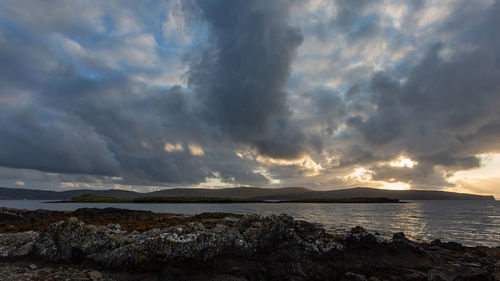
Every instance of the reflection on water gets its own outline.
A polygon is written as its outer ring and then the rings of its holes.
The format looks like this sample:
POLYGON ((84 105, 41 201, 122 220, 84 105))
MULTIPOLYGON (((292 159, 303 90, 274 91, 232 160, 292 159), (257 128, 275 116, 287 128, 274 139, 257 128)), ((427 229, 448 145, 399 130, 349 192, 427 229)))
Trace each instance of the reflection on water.
POLYGON ((407 204, 328 204, 320 203, 274 204, 255 203, 247 204, 81 204, 77 203, 59 204, 49 204, 37 201, 25 200, 0 200, 0 206, 31 209, 71 210, 86 207, 95 207, 99 208, 112 207, 170 213, 195 214, 206 212, 225 212, 245 214, 250 213, 257 213, 263 215, 286 213, 291 215, 295 218, 323 224, 326 228, 339 229, 346 229, 359 225, 371 231, 376 231, 386 235, 401 231, 413 239, 426 241, 437 238, 446 241, 456 241, 471 246, 479 245, 494 246, 500 246, 500 201, 413 201, 407 204))

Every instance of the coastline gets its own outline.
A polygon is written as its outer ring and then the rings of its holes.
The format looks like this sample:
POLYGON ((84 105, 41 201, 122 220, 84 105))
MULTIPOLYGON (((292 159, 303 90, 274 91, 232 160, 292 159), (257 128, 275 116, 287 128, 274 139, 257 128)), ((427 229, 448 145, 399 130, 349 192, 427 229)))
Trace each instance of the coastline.
POLYGON ((284 200, 265 200, 221 197, 166 197, 162 196, 131 198, 121 198, 106 196, 97 196, 93 194, 83 194, 85 195, 75 196, 69 200, 53 201, 49 201, 45 203, 105 203, 150 204, 174 204, 197 203, 235 204, 246 203, 340 203, 408 203, 396 199, 381 197, 360 197, 338 198, 316 198, 306 199, 284 200))
POLYGON ((49 274, 43 280, 72 270, 82 278, 90 278, 90 272, 97 271, 101 276, 98 280, 126 280, 118 277, 127 275, 130 280, 142 280, 137 276, 150 276, 151 280, 375 280, 496 280, 500 266, 500 247, 466 247, 454 242, 443 242, 436 240, 429 243, 418 243, 407 239, 403 233, 395 233, 392 238, 386 238, 357 227, 345 232, 331 233, 316 224, 296 220, 286 215, 264 217, 256 215, 238 215, 226 213, 208 213, 192 216, 177 215, 109 208, 105 209, 80 209, 74 212, 37 210, 33 211, 5 208, 0 208, 0 254, 3 268, 1 274, 24 272, 25 276, 36 274, 49 274), (65 264, 64 268, 57 268, 60 261, 65 264), (82 261, 86 268, 78 267, 82 261), (28 269, 32 264, 38 269, 28 269))

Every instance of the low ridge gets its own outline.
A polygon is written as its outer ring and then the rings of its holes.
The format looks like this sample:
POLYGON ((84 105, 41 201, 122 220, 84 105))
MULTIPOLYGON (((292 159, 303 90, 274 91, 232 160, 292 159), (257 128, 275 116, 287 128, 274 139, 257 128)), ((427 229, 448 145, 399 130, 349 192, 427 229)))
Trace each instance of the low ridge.
POLYGON ((442 191, 432 190, 392 190, 362 187, 323 191, 315 191, 302 187, 265 188, 257 187, 242 187, 215 189, 191 188, 176 188, 144 193, 130 191, 110 189, 111 190, 91 190, 85 189, 65 191, 52 191, 31 189, 15 188, 4 188, 0 187, 0 199, 5 200, 66 200, 73 197, 91 193, 97 196, 106 196, 120 198, 134 198, 154 196, 171 197, 226 197, 257 200, 292 200, 322 198, 343 198, 366 197, 378 197, 391 198, 403 200, 496 200, 492 195, 480 195, 442 191))

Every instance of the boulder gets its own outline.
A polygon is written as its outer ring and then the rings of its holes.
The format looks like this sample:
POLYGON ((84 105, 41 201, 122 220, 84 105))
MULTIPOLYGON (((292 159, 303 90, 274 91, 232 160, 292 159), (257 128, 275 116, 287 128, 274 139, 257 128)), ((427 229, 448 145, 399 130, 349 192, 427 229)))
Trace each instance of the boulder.
POLYGON ((31 231, 27 231, 23 232, 4 234, 0 234, 0 257, 7 258, 12 258, 26 256, 32 249, 39 235, 37 232, 31 231))

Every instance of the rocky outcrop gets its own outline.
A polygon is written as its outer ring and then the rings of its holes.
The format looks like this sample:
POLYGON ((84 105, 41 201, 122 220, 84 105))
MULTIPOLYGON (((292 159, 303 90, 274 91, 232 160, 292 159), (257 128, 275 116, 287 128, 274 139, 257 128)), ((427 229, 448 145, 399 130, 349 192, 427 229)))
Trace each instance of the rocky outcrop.
POLYGON ((78 219, 73 218, 51 225, 37 236, 33 238, 33 253, 45 259, 52 261, 67 261, 77 257, 84 257, 99 263, 107 267, 116 267, 133 266, 139 268, 149 268, 167 263, 171 261, 193 259, 201 261, 205 261, 220 257, 248 258, 256 254, 272 251, 276 248, 291 246, 298 247, 305 253, 317 255, 322 255, 334 249, 341 249, 343 246, 326 233, 324 229, 316 225, 300 221, 296 221, 291 217, 284 215, 279 216, 263 217, 252 215, 239 219, 228 217, 223 224, 217 224, 213 227, 207 227, 198 222, 192 222, 182 225, 161 229, 154 229, 143 232, 135 231, 128 233, 120 229, 120 225, 95 226, 86 224, 78 219))
POLYGON ((10 258, 21 257, 28 255, 32 250, 37 240, 39 233, 32 231, 27 231, 25 232, 16 233, 8 234, 0 234, 0 257, 6 257, 10 258))
POLYGON ((500 248, 475 247, 469 248, 453 242, 445 243, 438 240, 428 243, 416 243, 407 239, 403 233, 397 233, 391 238, 381 237, 368 232, 360 226, 348 232, 331 234, 319 225, 296 220, 286 215, 264 217, 255 215, 237 216, 226 215, 206 216, 204 220, 195 219, 168 227, 151 229, 139 232, 122 230, 120 224, 92 225, 74 217, 55 223, 38 232, 34 231, 0 234, 0 256, 4 260, 24 258, 29 259, 38 258, 51 263, 85 261, 101 266, 101 270, 116 270, 131 269, 142 272, 160 272, 160 276, 166 280, 184 280, 191 279, 210 280, 211 276, 231 276, 232 280, 435 280, 495 280, 500 268, 500 248))

